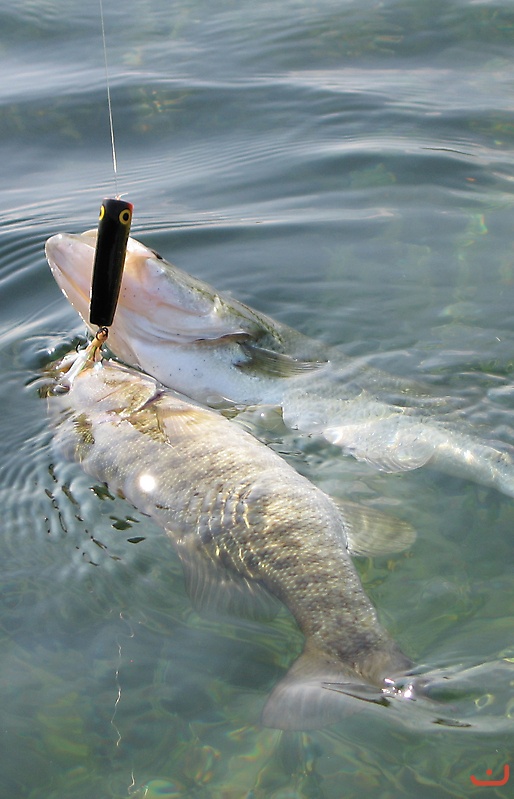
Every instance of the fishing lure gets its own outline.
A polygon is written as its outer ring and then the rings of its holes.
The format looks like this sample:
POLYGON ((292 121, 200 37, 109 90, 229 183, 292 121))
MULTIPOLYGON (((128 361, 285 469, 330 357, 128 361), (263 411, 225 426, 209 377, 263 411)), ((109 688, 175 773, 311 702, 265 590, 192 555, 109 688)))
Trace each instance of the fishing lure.
POLYGON ((108 327, 112 324, 119 294, 133 210, 133 204, 119 199, 108 198, 103 201, 100 211, 97 240, 93 271, 90 306, 90 322, 100 328, 108 327))
POLYGON ((71 366, 58 384, 55 393, 68 392, 78 374, 89 364, 98 358, 102 346, 107 340, 109 327, 113 320, 119 295, 134 204, 118 199, 107 198, 103 201, 100 211, 97 240, 93 270, 90 305, 90 323, 98 326, 97 333, 86 349, 78 353, 71 366))

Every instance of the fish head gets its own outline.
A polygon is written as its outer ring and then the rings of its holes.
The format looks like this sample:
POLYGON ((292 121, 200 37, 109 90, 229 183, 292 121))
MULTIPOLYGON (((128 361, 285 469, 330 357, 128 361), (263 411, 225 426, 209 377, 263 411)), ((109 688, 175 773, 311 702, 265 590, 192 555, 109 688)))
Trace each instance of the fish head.
MULTIPOLYGON (((164 384, 208 404, 217 403, 220 398, 243 403, 276 402, 275 394, 258 394, 255 377, 262 378, 268 387, 279 377, 294 377, 319 367, 322 361, 305 361, 290 349, 291 340, 302 340, 301 336, 288 328, 227 295, 223 295, 207 284, 170 264, 155 252, 134 239, 129 237, 116 313, 109 329, 108 345, 111 352, 128 365, 138 367, 164 384)), ((46 255, 54 278, 69 301, 92 332, 97 328, 89 323, 90 292, 98 231, 91 230, 78 235, 66 234, 53 235, 46 243, 46 255)))
MULTIPOLYGON (((110 345, 113 339, 126 344, 131 338, 180 344, 186 344, 199 341, 214 341, 229 336, 240 336, 242 340, 262 334, 263 321, 255 312, 235 300, 228 301, 208 285, 170 264, 154 251, 134 239, 129 237, 117 310, 110 332, 110 345)), ((45 251, 54 278, 69 301, 90 329, 94 329, 89 322, 90 291, 97 236, 96 229, 78 235, 58 233, 47 240, 45 251)))

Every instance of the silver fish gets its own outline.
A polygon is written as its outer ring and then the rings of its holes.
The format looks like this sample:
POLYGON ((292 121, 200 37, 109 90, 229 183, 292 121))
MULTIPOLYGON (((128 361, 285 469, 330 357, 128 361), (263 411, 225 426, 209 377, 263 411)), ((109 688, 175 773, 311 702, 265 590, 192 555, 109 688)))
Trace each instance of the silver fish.
POLYGON ((410 547, 416 535, 408 523, 350 502, 339 506, 284 461, 280 456, 222 415, 192 403, 159 385, 155 380, 111 361, 87 365, 74 379, 68 392, 48 399, 57 414, 56 443, 62 455, 79 461, 86 473, 107 484, 112 492, 120 492, 137 508, 154 519, 166 531, 184 567, 189 595, 196 608, 257 615, 268 608, 270 596, 283 602, 295 618, 305 638, 304 651, 268 699, 261 717, 264 725, 284 729, 306 729, 332 723, 362 705, 362 699, 374 701, 390 694, 396 677, 404 678, 411 664, 378 621, 376 611, 365 594, 349 553, 370 554, 410 547))
MULTIPOLYGON (((454 475, 468 478, 514 497, 514 463, 510 454, 438 419, 419 406, 409 387, 389 376, 370 370, 364 373, 359 363, 230 298, 173 266, 139 242, 129 239, 119 304, 109 338, 110 350, 126 364, 138 367, 168 386, 213 407, 225 399, 239 405, 268 405, 280 407, 286 426, 308 434, 318 434, 347 453, 385 472, 409 471, 427 464, 454 475), (385 402, 375 398, 385 387, 396 399, 385 402)), ((89 231, 80 235, 59 234, 48 239, 45 252, 55 279, 75 309, 88 325, 89 292, 97 231, 89 231)))

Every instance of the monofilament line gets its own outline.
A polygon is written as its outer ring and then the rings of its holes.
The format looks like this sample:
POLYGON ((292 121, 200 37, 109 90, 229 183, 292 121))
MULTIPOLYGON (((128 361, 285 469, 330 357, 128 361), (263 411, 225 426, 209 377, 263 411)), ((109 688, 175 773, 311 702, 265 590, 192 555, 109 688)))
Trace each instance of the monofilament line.
POLYGON ((110 133, 111 139, 112 157, 114 174, 114 178, 116 197, 119 197, 117 182, 117 164, 113 122, 109 75, 108 71, 107 52, 105 30, 103 4, 103 0, 99 0, 100 8, 101 24, 104 59, 108 106, 110 133))

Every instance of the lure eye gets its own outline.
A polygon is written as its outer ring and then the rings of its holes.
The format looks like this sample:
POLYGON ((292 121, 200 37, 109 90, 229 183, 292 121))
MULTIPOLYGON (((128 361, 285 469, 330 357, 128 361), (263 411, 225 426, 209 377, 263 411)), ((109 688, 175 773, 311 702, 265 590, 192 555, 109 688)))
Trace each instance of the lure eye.
POLYGON ((100 221, 104 218, 105 214, 105 207, 102 203, 100 210, 99 217, 99 221, 100 221))
POLYGON ((125 225, 129 225, 131 221, 131 213, 129 209, 124 209, 119 215, 119 220, 121 224, 125 225))

